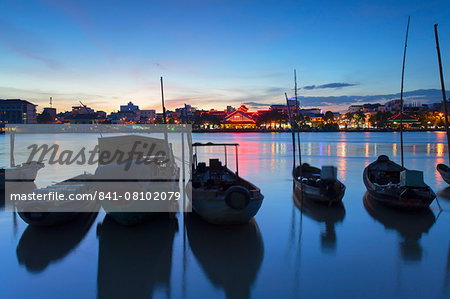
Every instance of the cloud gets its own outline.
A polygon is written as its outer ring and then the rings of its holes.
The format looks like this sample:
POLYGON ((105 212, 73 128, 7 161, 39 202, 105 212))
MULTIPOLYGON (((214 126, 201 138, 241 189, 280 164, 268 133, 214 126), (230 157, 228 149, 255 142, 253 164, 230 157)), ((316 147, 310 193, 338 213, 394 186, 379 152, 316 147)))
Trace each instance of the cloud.
POLYGON ((243 104, 247 106, 250 109, 257 109, 266 108, 272 105, 272 104, 263 103, 257 102, 253 102, 254 101, 250 102, 244 102, 243 104))
POLYGON ((348 83, 327 83, 329 84, 317 85, 313 85, 305 86, 302 88, 306 90, 321 89, 332 88, 339 89, 344 87, 348 87, 355 86, 358 84, 348 83))

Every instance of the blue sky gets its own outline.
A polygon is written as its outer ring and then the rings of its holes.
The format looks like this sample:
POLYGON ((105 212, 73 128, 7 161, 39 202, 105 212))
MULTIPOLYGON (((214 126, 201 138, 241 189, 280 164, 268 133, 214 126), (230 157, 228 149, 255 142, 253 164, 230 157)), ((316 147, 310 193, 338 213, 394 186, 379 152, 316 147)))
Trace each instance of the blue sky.
MULTIPOLYGON (((38 110, 47 105, 49 96, 54 97, 54 105, 61 111, 81 101, 95 109, 111 111, 131 100, 142 108, 160 108, 159 76, 164 76, 167 107, 174 108, 186 103, 202 108, 221 108, 246 102, 267 103, 282 103, 284 92, 293 95, 293 68, 297 69, 299 87, 344 83, 341 88, 300 88, 299 95, 310 97, 345 96, 358 96, 399 93, 401 66, 407 18, 411 14, 411 22, 405 76, 405 90, 440 88, 434 39, 433 24, 438 22, 444 70, 450 77, 450 1, 444 1, 301 1, 210 1, 195 0, 173 1, 91 1, 41 0, 37 1, 1 0, 0 6, 0 98, 19 98, 31 100, 39 105, 38 110)), ((343 110, 344 106, 334 103, 325 109, 343 110)))

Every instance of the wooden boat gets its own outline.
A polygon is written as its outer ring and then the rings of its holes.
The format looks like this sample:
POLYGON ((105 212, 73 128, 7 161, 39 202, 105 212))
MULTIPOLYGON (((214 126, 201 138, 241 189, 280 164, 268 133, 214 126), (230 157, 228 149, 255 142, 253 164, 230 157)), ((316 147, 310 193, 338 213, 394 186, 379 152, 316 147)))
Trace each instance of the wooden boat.
POLYGON ((398 208, 411 209, 423 209, 428 207, 436 197, 436 195, 431 188, 422 181, 412 185, 408 185, 401 181, 401 173, 407 169, 392 161, 385 155, 380 155, 376 161, 370 164, 364 169, 363 180, 369 194, 377 201, 387 206, 398 208))
MULTIPOLYGON (((86 213, 98 212, 100 206, 97 200, 69 200, 67 201, 21 201, 16 204, 16 208, 19 215, 24 221, 30 225, 43 226, 50 226, 63 224, 71 221, 77 217, 83 215, 86 213)), ((35 193, 49 194, 51 192, 64 194, 67 198, 69 194, 87 194, 93 192, 93 187, 88 181, 92 179, 92 174, 83 174, 45 188, 32 190, 35 193)))
MULTIPOLYGON (((345 185, 337 179, 335 175, 324 177, 320 168, 313 167, 306 163, 303 163, 300 171, 300 166, 298 166, 294 169, 292 174, 294 180, 295 188, 300 191, 302 195, 309 199, 319 203, 331 205, 341 203, 346 189, 345 185)), ((334 167, 328 167, 327 170, 336 171, 334 167)))
POLYGON ((397 231, 402 239, 399 243, 399 247, 402 258, 407 261, 419 261, 422 257, 422 248, 419 242, 423 234, 427 234, 436 221, 434 213, 428 208, 413 212, 409 211, 401 211, 388 208, 381 204, 367 192, 366 192, 363 198, 363 203, 366 210, 371 217, 382 224, 387 229, 397 231))
POLYGON ((238 144, 195 143, 193 146, 195 150, 192 181, 192 209, 205 220, 211 223, 218 224, 230 224, 245 223, 255 216, 261 206, 264 196, 261 194, 260 189, 248 181, 240 177, 238 171, 238 163, 237 150, 238 144), (197 162, 197 147, 216 146, 225 147, 225 166, 217 159, 210 159, 208 167, 205 162, 197 162), (236 161, 236 172, 231 171, 227 166, 227 159, 226 148, 230 146, 235 147, 236 161))
POLYGON ((260 269, 264 255, 264 243, 256 221, 252 219, 247 223, 239 225, 215 225, 207 223, 194 213, 191 213, 185 217, 188 242, 192 252, 202 269, 214 286, 225 291, 225 298, 251 298, 251 290, 260 269))
POLYGON ((379 156, 377 160, 366 167, 363 173, 363 180, 368 192, 374 199, 383 204, 390 207, 405 209, 423 209, 428 207, 432 202, 436 196, 429 186, 424 183, 423 178, 423 172, 414 170, 409 170, 404 167, 403 132, 403 89, 405 62, 408 36, 410 20, 408 16, 408 21, 404 48, 400 97, 400 141, 401 165, 392 161, 385 155, 379 156))
POLYGON ((337 168, 333 166, 322 166, 322 169, 317 168, 302 162, 300 134, 298 130, 298 112, 300 108, 297 96, 297 81, 296 70, 294 70, 294 78, 295 84, 294 88, 295 92, 295 102, 296 108, 292 114, 287 94, 285 93, 286 100, 291 127, 293 152, 293 165, 292 175, 295 189, 299 190, 301 195, 314 201, 320 203, 330 205, 341 203, 346 189, 345 185, 337 179, 337 168), (295 158, 296 154, 296 141, 295 132, 297 131, 298 152, 299 160, 299 165, 296 166, 295 158))
POLYGON ((114 220, 123 225, 133 225, 145 222, 163 212, 172 214, 178 210, 178 201, 161 200, 157 201, 151 200, 130 200, 130 194, 150 194, 169 192, 179 192, 179 184, 180 170, 175 161, 171 146, 167 140, 137 135, 120 136, 99 138, 99 147, 100 155, 106 151, 114 154, 122 151, 127 156, 134 153, 147 153, 142 156, 131 157, 127 167, 118 160, 100 161, 95 173, 95 189, 106 194, 115 194, 118 200, 102 200, 102 207, 114 220))
POLYGON ((437 170, 440 174, 443 180, 448 184, 450 184, 450 169, 447 165, 443 164, 438 164, 436 168, 437 170))

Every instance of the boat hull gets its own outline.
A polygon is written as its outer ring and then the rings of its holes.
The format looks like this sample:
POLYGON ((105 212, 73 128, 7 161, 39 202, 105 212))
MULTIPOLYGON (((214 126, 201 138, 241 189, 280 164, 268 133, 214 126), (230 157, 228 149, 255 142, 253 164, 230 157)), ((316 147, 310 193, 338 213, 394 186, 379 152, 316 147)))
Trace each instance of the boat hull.
POLYGON ((390 186, 388 185, 383 186, 375 184, 370 178, 370 168, 378 163, 389 163, 390 167, 395 167, 395 169, 389 170, 393 173, 398 172, 399 174, 402 168, 401 166, 389 160, 384 160, 388 158, 384 156, 383 160, 378 160, 374 162, 365 168, 363 174, 363 181, 370 196, 376 201, 388 207, 394 208, 412 210, 427 209, 436 197, 436 195, 426 183, 423 187, 417 187, 401 186, 397 183, 390 186))
MULTIPOLYGON (((299 174, 299 166, 292 172, 294 184, 296 190, 300 196, 303 196, 317 203, 324 204, 333 205, 340 204, 345 193, 346 188, 344 184, 337 180, 332 187, 328 188, 324 185, 325 186, 314 186, 306 182, 302 182, 297 174, 299 174)), ((315 170, 320 174, 320 169, 308 166, 315 170)))
POLYGON ((437 170, 440 174, 442 178, 446 183, 450 185, 450 168, 447 166, 443 164, 438 164, 436 168, 437 168, 437 170))
POLYGON ((218 195, 217 192, 213 190, 208 190, 197 188, 193 188, 192 193, 192 209, 202 218, 208 222, 215 224, 237 224, 249 222, 258 212, 262 204, 264 196, 259 193, 257 196, 252 196, 248 204, 244 209, 238 210, 229 207, 225 201, 225 191, 218 195))

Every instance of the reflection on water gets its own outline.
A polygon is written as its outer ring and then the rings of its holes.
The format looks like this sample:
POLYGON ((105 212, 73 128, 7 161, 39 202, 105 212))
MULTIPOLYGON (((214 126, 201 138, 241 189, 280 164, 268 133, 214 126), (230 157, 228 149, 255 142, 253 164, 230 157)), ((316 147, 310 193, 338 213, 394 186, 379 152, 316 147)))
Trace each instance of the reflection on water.
POLYGON ((76 220, 65 225, 60 226, 44 227, 28 226, 23 233, 17 246, 16 253, 19 264, 24 265, 28 271, 36 273, 44 271, 50 263, 54 263, 63 259, 83 240, 97 216, 97 213, 83 213, 76 220))
POLYGON ((336 224, 343 221, 345 217, 345 209, 342 203, 338 205, 333 206, 329 206, 321 204, 316 203, 306 198, 302 198, 301 194, 295 190, 293 193, 293 199, 294 203, 300 210, 302 214, 319 223, 325 223, 325 232, 321 232, 321 247, 322 251, 332 253, 336 251, 337 244, 337 240, 335 228, 336 224))
POLYGON ((406 261, 419 261, 422 259, 423 253, 422 247, 419 242, 423 234, 428 232, 435 222, 435 215, 430 209, 420 212, 408 212, 400 211, 385 207, 381 205, 371 198, 367 191, 363 198, 364 206, 369 214, 376 220, 383 224, 388 229, 393 229, 397 231, 402 238, 401 242, 399 244, 402 258, 406 261))
POLYGON ((194 213, 190 213, 186 218, 186 226, 189 243, 191 250, 212 283, 216 286, 224 289, 227 298, 250 298, 250 288, 255 280, 264 256, 264 247, 262 238, 256 222, 252 219, 250 223, 241 225, 219 226, 214 225, 204 222, 199 216, 194 213))
MULTIPOLYGON (((412 298, 416 297, 449 298, 450 288, 450 257, 449 246, 450 202, 442 195, 450 191, 436 170, 436 163, 448 164, 445 135, 432 132, 405 132, 405 162, 407 167, 424 171, 425 181, 436 191, 443 190, 439 201, 444 211, 437 216, 437 203, 433 203, 431 207, 437 218, 428 211, 421 217, 407 217, 395 211, 364 205, 362 199, 366 190, 362 180, 363 168, 382 154, 392 155, 395 146, 397 154, 395 162, 400 163, 399 133, 306 133, 301 133, 303 160, 312 165, 337 165, 339 178, 348 186, 343 200, 344 206, 331 212, 325 207, 312 207, 307 204, 299 208, 293 202, 291 170, 293 159, 290 133, 214 134, 193 134, 194 142, 239 142, 240 170, 243 176, 260 188, 265 197, 264 202, 254 221, 246 226, 227 228, 212 226, 198 219, 186 217, 187 234, 177 234, 177 219, 161 219, 134 227, 119 226, 109 218, 97 217, 88 233, 81 231, 64 234, 63 226, 54 234, 43 235, 29 227, 14 213, 0 211, 0 276, 5 277, 0 294, 2 298, 63 297, 69 293, 73 297, 130 297, 197 298, 235 297, 246 298, 362 298, 412 298), (101 221, 97 238, 94 230, 101 221)), ((86 171, 94 172, 84 166, 72 169, 59 168, 57 174, 51 173, 51 167, 45 167, 39 174, 35 185, 42 187, 86 171)), ((54 141, 69 148, 77 148, 88 143, 85 136, 76 134, 64 135, 59 136, 29 136, 30 142, 38 144, 45 140, 54 141)), ((224 158, 222 147, 201 156, 224 158)), ((23 162, 28 157, 23 149, 17 149, 16 162, 23 162)), ((233 151, 228 151, 228 161, 232 169, 234 165, 233 151)))
POLYGON ((98 298, 147 298, 152 297, 155 288, 161 286, 165 288, 168 296, 170 292, 170 280, 172 264, 172 255, 173 241, 178 228, 178 222, 176 218, 172 218, 163 213, 161 216, 147 223, 134 226, 124 226, 116 223, 108 214, 98 228, 99 248, 97 286, 98 298))

